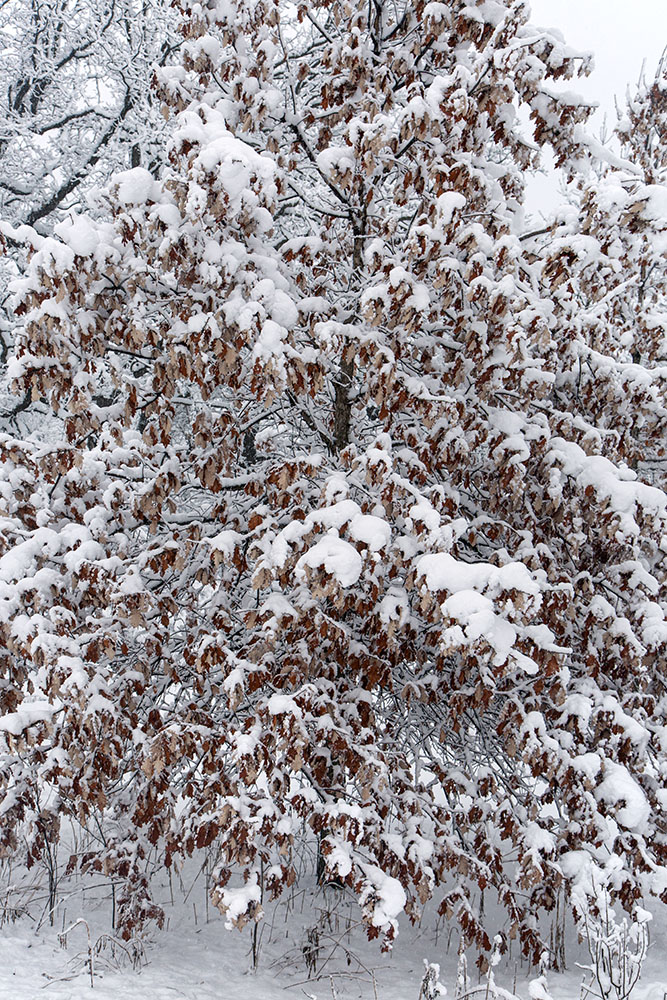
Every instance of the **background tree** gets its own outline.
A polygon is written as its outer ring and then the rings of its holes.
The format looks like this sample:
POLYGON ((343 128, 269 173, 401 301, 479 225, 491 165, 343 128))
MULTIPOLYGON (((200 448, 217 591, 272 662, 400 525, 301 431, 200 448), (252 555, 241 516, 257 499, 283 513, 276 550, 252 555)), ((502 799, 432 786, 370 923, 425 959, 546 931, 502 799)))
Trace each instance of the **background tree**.
POLYGON ((665 262, 666 155, 664 142, 667 88, 664 59, 650 84, 643 83, 634 97, 628 99, 627 112, 619 117, 616 135, 623 157, 610 155, 610 162, 580 184, 578 213, 565 212, 560 224, 552 227, 544 253, 546 285, 557 308, 563 311, 563 323, 576 333, 564 347, 572 357, 562 376, 564 408, 583 415, 582 437, 595 429, 603 455, 618 456, 650 482, 665 486, 665 444, 667 427, 664 400, 665 361, 667 357, 667 272, 665 262))
MULTIPOLYGON (((171 8, 162 0, 6 0, 0 9, 0 47, 3 53, 0 71, 0 219, 5 222, 6 253, 0 264, 0 359, 4 365, 13 340, 16 321, 10 310, 7 286, 21 265, 24 240, 34 243, 37 238, 21 226, 34 227, 38 234, 48 234, 71 210, 83 210, 90 189, 105 183, 113 171, 141 163, 155 172, 160 166, 164 122, 150 84, 155 65, 172 58, 179 41, 171 8)), ((25 413, 29 400, 17 404, 9 398, 4 387, 2 408, 8 419, 25 413)))
POLYGON ((577 404, 567 343, 583 338, 564 303, 554 301, 549 265, 522 232, 524 175, 546 141, 568 167, 587 157, 578 127, 589 111, 550 81, 569 78, 582 61, 553 35, 530 28, 524 3, 309 3, 239 0, 186 11, 184 63, 161 74, 162 99, 174 112, 169 168, 159 182, 141 167, 116 176, 109 197, 110 223, 75 216, 36 252, 20 292, 27 327, 10 370, 19 391, 48 396, 66 431, 52 444, 3 441, 3 608, 5 733, 3 832, 8 850, 18 821, 31 821, 39 789, 50 788, 47 815, 101 816, 106 839, 86 863, 128 880, 121 918, 127 933, 150 911, 144 861, 154 845, 165 859, 216 843, 213 897, 236 925, 260 916, 260 872, 269 895, 293 883, 295 838, 304 821, 320 840, 327 871, 357 892, 370 935, 394 935, 397 916, 433 896, 481 952, 490 950, 493 931, 480 916, 479 892, 494 890, 527 954, 537 959, 544 949, 538 919, 565 885, 575 907, 590 907, 586 881, 608 864, 612 893, 630 910, 647 894, 664 892, 663 768, 664 493, 639 481, 577 404), (532 138, 520 130, 520 106, 532 116, 532 138))
POLYGON ((98 0, 82 3, 75 0, 47 0, 35 3, 11 0, 2 6, 0 29, 3 50, 2 131, 0 138, 0 210, 4 218, 34 226, 53 216, 56 210, 82 206, 81 189, 106 179, 112 169, 133 165, 156 166, 159 111, 151 97, 149 85, 153 62, 163 61, 174 48, 175 38, 166 5, 158 3, 98 0))

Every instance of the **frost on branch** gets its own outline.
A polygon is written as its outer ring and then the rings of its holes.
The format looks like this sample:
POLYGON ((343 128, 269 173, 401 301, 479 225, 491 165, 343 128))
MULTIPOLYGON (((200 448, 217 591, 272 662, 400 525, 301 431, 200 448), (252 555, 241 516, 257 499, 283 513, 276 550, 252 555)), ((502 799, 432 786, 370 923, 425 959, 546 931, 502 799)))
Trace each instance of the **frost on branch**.
POLYGON ((655 441, 664 386, 660 374, 590 336, 594 305, 578 318, 586 275, 601 260, 591 232, 563 220, 544 246, 523 231, 524 176, 547 141, 575 173, 591 158, 582 127, 589 109, 563 86, 586 62, 556 37, 530 27, 523 3, 290 3, 232 0, 185 12, 183 64, 162 71, 157 84, 172 122, 168 168, 158 182, 140 168, 116 176, 108 190, 109 221, 76 217, 40 246, 16 291, 27 325, 10 368, 17 390, 48 398, 63 430, 54 439, 2 440, 3 710, 8 714, 2 768, 5 850, 41 786, 54 789, 54 812, 108 827, 106 843, 84 863, 127 882, 128 932, 150 909, 141 865, 154 847, 165 863, 216 844, 213 898, 233 925, 260 919, 262 902, 294 883, 296 838, 304 823, 319 845, 325 873, 357 894, 369 935, 391 943, 402 911, 415 920, 427 898, 460 924, 465 944, 490 953, 496 930, 479 911, 480 889, 498 896, 505 925, 535 962, 544 953, 538 915, 553 910, 562 891, 576 908, 577 858, 599 867, 617 858, 610 895, 631 913, 638 901, 665 894, 664 787, 665 495, 631 442, 655 441), (528 110, 532 136, 519 124, 518 107, 528 110))

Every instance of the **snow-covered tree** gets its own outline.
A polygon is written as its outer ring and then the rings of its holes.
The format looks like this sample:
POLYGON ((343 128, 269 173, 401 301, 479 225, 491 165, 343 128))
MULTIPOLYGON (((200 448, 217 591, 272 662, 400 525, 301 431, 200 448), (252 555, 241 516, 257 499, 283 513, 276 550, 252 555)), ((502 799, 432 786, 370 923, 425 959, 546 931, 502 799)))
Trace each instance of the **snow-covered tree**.
MULTIPOLYGON (((7 0, 0 6, 0 231, 6 236, 6 252, 0 260, 0 358, 3 367, 14 338, 15 318, 11 312, 6 286, 21 264, 25 248, 38 242, 40 234, 49 234, 68 211, 81 209, 91 188, 106 183, 112 171, 139 164, 158 169, 163 141, 164 122, 150 85, 155 66, 171 58, 180 41, 175 30, 175 17, 166 0, 7 0)), ((5 385, 0 388, 0 419, 24 413, 28 403, 7 399, 5 385)))
POLYGON ((0 11, 0 43, 2 47, 0 133, 0 216, 16 224, 38 225, 57 211, 81 205, 81 190, 106 180, 111 170, 141 163, 148 167, 156 160, 159 107, 149 94, 153 64, 165 61, 177 42, 167 4, 156 0, 46 0, 6 0, 0 11))
POLYGON ((585 106, 557 86, 583 64, 557 37, 531 27, 522 1, 446 2, 220 0, 185 11, 183 65, 162 72, 158 86, 173 116, 169 168, 159 181, 141 167, 116 175, 108 196, 109 222, 73 216, 44 241, 18 291, 26 326, 10 369, 17 391, 47 397, 64 422, 61 441, 2 439, 2 578, 3 838, 8 851, 19 822, 30 827, 36 850, 64 813, 105 831, 87 865, 128 880, 119 916, 127 932, 151 911, 144 861, 155 846, 165 861, 216 843, 213 897, 234 924, 260 918, 262 892, 276 895, 295 880, 294 845, 304 822, 319 840, 326 872, 356 891, 370 934, 392 937, 402 910, 413 916, 429 897, 460 922, 467 941, 488 952, 496 929, 479 918, 479 890, 495 892, 525 952, 537 960, 544 950, 538 919, 565 886, 576 906, 585 906, 587 878, 607 865, 610 893, 627 907, 665 890, 664 785, 665 494, 631 472, 590 411, 579 411, 572 381, 572 341, 586 342, 562 289, 554 298, 553 260, 522 235, 524 176, 546 142, 570 169, 586 159, 585 106), (534 124, 531 137, 520 124, 524 108, 534 124))
POLYGON ((613 460, 620 458, 649 481, 665 485, 667 468, 667 411, 665 407, 665 381, 667 371, 667 148, 664 138, 667 125, 667 68, 663 59, 651 84, 642 84, 619 118, 616 134, 622 156, 606 150, 607 162, 579 186, 577 212, 565 211, 560 224, 553 227, 543 254, 545 282, 564 326, 570 330, 565 349, 570 355, 570 364, 563 363, 557 392, 564 408, 585 418, 578 432, 584 437, 594 432, 599 438, 598 447, 613 460))

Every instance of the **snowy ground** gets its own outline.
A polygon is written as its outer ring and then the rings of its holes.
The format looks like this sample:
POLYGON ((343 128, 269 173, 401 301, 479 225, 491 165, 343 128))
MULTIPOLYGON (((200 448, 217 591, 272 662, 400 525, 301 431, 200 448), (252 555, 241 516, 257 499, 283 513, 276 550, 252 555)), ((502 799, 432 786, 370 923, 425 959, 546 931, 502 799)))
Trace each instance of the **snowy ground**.
MULTIPOLYGON (((61 905, 56 928, 45 923, 36 931, 36 921, 25 918, 0 928, 0 999, 27 1000, 40 997, 74 1000, 92 996, 88 963, 88 926, 92 944, 102 946, 94 959, 94 996, 101 1000, 281 1000, 304 997, 331 1000, 418 1000, 424 958, 440 964, 442 982, 454 997, 457 939, 442 923, 426 916, 420 927, 404 926, 391 955, 382 955, 378 946, 365 941, 354 924, 357 915, 354 906, 336 890, 313 887, 293 893, 289 900, 269 906, 258 936, 258 969, 251 970, 251 931, 225 931, 223 920, 211 906, 207 917, 202 878, 173 894, 165 887, 168 924, 163 932, 152 931, 143 942, 139 961, 134 963, 112 939, 101 936, 109 932, 108 901, 74 896, 61 905), (86 920, 69 931, 66 949, 59 944, 59 930, 82 917, 86 920)), ((664 927, 653 927, 652 940, 642 978, 631 1000, 667 1000, 667 941, 664 927)), ((548 987, 554 1000, 578 1000, 584 974, 575 964, 585 958, 575 944, 569 942, 568 972, 549 975, 548 987)), ((530 1000, 529 982, 534 974, 514 956, 502 962, 495 971, 496 983, 524 1000, 530 1000)), ((475 986, 479 980, 473 971, 469 985, 475 986)))

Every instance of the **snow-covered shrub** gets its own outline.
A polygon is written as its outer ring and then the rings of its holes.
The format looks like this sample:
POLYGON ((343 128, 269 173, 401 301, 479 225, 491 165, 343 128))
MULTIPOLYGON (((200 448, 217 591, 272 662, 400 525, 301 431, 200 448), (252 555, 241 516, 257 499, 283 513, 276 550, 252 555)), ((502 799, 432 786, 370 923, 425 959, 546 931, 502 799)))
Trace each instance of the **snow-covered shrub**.
POLYGON ((651 915, 641 909, 631 921, 625 916, 619 920, 613 908, 607 905, 603 913, 596 917, 589 914, 581 921, 580 932, 587 946, 591 962, 587 968, 591 975, 590 982, 582 984, 582 997, 594 996, 602 1000, 627 1000, 640 978, 649 943, 648 921, 651 915))
POLYGON ((443 984, 440 981, 440 967, 438 963, 430 963, 426 960, 424 960, 425 971, 421 982, 418 1000, 437 1000, 446 995, 447 991, 443 984))

